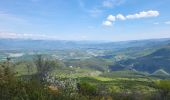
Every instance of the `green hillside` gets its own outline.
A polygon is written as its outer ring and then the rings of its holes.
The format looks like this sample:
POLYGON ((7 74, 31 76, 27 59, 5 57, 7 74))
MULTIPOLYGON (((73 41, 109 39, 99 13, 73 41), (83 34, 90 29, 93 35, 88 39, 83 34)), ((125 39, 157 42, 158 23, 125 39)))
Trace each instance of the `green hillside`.
POLYGON ((166 70, 160 69, 151 74, 154 75, 160 75, 165 76, 169 76, 170 74, 165 71, 166 70))
POLYGON ((165 47, 160 49, 159 49, 152 53, 148 55, 134 59, 129 59, 120 61, 115 64, 115 65, 109 67, 113 70, 118 66, 119 66, 119 68, 123 67, 121 68, 135 69, 135 70, 147 72, 152 73, 159 69, 161 69, 166 70, 169 74, 170 70, 170 47, 168 46, 165 47))

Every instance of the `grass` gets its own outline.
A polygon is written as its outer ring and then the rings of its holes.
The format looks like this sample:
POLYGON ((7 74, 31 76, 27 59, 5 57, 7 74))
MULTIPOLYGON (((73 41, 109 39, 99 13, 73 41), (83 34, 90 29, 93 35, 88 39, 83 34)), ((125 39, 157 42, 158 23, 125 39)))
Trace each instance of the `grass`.
MULTIPOLYGON (((89 83, 94 84, 100 87, 101 86, 106 90, 110 91, 111 92, 120 92, 124 91, 129 92, 139 91, 143 93, 145 93, 157 91, 158 90, 154 88, 154 84, 149 80, 144 78, 119 78, 115 77, 114 79, 114 77, 112 78, 97 76, 93 77, 83 77, 79 78, 81 82, 82 81, 89 82, 89 83)), ((152 80, 155 81, 157 80, 152 80)))
POLYGON ((114 79, 105 77, 97 76, 93 76, 95 77, 91 77, 93 78, 100 81, 112 81, 114 79))

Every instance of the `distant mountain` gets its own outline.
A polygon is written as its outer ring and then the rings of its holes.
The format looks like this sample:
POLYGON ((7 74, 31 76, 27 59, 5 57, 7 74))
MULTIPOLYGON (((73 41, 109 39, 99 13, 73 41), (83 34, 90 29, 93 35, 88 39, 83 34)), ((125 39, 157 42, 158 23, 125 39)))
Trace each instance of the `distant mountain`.
MULTIPOLYGON (((116 42, 88 41, 75 41, 55 40, 33 40, 13 39, 0 39, 0 51, 2 51, 2 55, 3 53, 3 49, 4 51, 13 50, 19 50, 21 51, 26 50, 30 50, 31 52, 45 50, 49 51, 52 50, 60 50, 62 51, 66 49, 76 50, 77 49, 87 49, 87 52, 89 49, 100 50, 104 50, 107 52, 94 58, 98 60, 93 60, 85 61, 82 66, 84 67, 89 66, 97 69, 105 69, 109 64, 109 68, 114 71, 125 70, 131 70, 142 71, 150 73, 153 73, 158 70, 161 69, 165 70, 168 73, 170 73, 170 39, 158 39, 142 40, 124 41, 120 42, 116 42), (104 60, 110 60, 108 65, 105 64, 104 60), (113 66, 110 64, 111 60, 112 62, 114 59, 115 61, 113 66), (116 56, 118 60, 115 60, 115 59, 116 56), (121 59, 124 58, 126 59, 121 59)), ((76 66, 79 66, 79 63, 75 62, 72 62, 73 64, 78 64, 76 66)), ((6 57, 6 52, 5 55, 1 56, 6 57)), ((67 53, 65 56, 68 57, 67 53)))
POLYGON ((57 40, 59 41, 55 40, 57 41, 47 40, 30 40, 14 39, 3 39, 1 40, 0 41, 0 49, 5 50, 3 49, 8 50, 12 50, 10 49, 15 50, 46 50, 61 49, 74 48, 78 45, 74 42, 70 41, 63 41, 57 40))
POLYGON ((146 56, 137 58, 138 59, 130 59, 117 62, 115 65, 109 67, 113 70, 118 67, 118 68, 122 69, 123 68, 135 69, 135 70, 147 72, 152 73, 156 71, 157 70, 162 69, 168 72, 169 74, 170 72, 170 48, 167 44, 167 46, 157 50, 154 52, 146 56))
POLYGON ((118 42, 114 42, 90 41, 74 41, 56 40, 33 40, 15 39, 0 39, 0 50, 47 50, 64 49, 105 49, 118 50, 128 48, 138 48, 159 46, 164 45, 170 43, 170 39, 159 39, 141 40, 126 41, 118 42))

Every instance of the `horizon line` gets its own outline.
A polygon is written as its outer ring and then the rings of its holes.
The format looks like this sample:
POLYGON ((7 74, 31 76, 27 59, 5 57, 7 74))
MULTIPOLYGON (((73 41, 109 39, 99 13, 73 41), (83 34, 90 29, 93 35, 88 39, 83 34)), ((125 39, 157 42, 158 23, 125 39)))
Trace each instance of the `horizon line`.
POLYGON ((148 38, 138 39, 134 39, 120 40, 114 40, 116 41, 108 40, 84 40, 86 39, 82 40, 84 39, 80 40, 75 40, 71 39, 73 40, 69 39, 71 40, 67 39, 40 39, 26 38, 6 38, 0 37, 0 39, 4 39, 17 40, 29 40, 42 41, 72 41, 79 42, 83 41, 90 42, 120 42, 133 41, 137 41, 150 40, 155 40, 166 39, 170 39, 170 37, 155 38, 148 38))

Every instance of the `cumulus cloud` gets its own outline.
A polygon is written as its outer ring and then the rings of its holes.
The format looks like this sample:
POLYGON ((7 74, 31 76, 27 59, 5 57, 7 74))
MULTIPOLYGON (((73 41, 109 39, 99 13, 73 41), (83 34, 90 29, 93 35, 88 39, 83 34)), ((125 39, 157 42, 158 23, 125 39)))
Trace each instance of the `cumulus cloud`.
POLYGON ((170 23, 170 21, 167 21, 164 23, 169 25, 170 23))
MULTIPOLYGON (((119 20, 123 20, 136 19, 147 18, 151 17, 155 17, 159 16, 159 12, 158 11, 150 10, 148 11, 144 11, 134 14, 129 14, 125 16, 122 14, 117 14, 116 16, 112 15, 107 15, 109 16, 105 19, 107 20, 103 22, 103 25, 110 26, 112 25, 114 21, 119 20)), ((164 23, 169 24, 170 24, 170 21, 164 23)), ((158 24, 157 22, 156 24, 158 24)))
POLYGON ((117 19, 122 20, 126 20, 126 17, 121 14, 118 14, 116 17, 117 19))
POLYGON ((148 11, 143 11, 135 14, 131 14, 126 16, 127 19, 135 19, 144 18, 151 17, 155 17, 159 16, 159 12, 157 11, 150 10, 148 11))
POLYGON ((112 15, 109 15, 107 18, 108 21, 115 21, 116 19, 116 17, 112 15))
POLYGON ((113 23, 116 19, 116 17, 112 15, 110 15, 106 18, 108 19, 102 23, 104 26, 112 26, 113 23))
POLYGON ((103 22, 103 25, 106 26, 112 26, 112 22, 107 20, 103 22))

